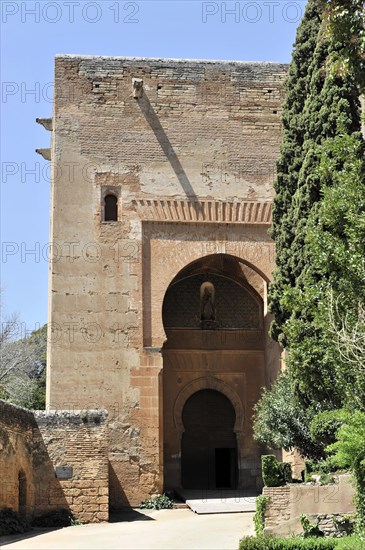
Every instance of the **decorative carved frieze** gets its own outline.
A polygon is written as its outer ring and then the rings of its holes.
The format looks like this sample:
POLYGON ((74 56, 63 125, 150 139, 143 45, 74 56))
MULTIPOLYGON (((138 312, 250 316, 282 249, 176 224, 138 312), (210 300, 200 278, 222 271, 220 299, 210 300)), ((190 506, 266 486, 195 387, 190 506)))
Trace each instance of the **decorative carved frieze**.
POLYGON ((146 221, 186 222, 203 223, 229 223, 270 225, 272 216, 272 202, 240 201, 189 200, 173 199, 137 199, 132 201, 133 208, 136 210, 141 220, 146 221))

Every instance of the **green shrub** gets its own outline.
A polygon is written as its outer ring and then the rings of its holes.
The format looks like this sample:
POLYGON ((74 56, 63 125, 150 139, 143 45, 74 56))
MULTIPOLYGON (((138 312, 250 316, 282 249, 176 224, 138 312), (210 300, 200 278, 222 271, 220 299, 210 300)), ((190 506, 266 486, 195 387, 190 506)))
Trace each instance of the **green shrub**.
POLYGON ((283 484, 280 467, 279 468, 279 463, 274 455, 264 455, 261 457, 262 465, 262 474, 264 485, 268 487, 274 487, 279 486, 283 484))
POLYGON ((335 538, 301 538, 297 537, 285 538, 263 537, 245 537, 240 541, 239 550, 335 550, 337 542, 335 538))
POLYGON ((269 550, 273 547, 270 546, 272 539, 268 537, 246 537, 241 540, 239 546, 239 550, 269 550))
POLYGON ((322 485, 326 485, 335 483, 335 479, 334 478, 331 474, 327 473, 322 473, 320 476, 319 480, 319 484, 322 485))
POLYGON ((343 415, 342 410, 338 409, 334 410, 330 410, 324 411, 316 415, 312 420, 310 424, 310 432, 313 440, 326 446, 336 442, 336 433, 342 424, 343 420, 343 415))
POLYGON ((334 453, 331 460, 340 467, 346 467, 350 466, 354 478, 356 493, 355 497, 356 511, 356 530, 359 535, 365 533, 365 413, 359 410, 347 411, 343 409, 341 414, 343 422, 336 434, 337 441, 326 448, 329 453, 334 453))
POLYGON ((357 535, 351 535, 353 536, 349 536, 338 539, 338 544, 337 542, 336 550, 364 550, 365 546, 365 540, 359 536, 357 535))
POLYGON ((324 533, 318 528, 319 521, 318 519, 316 523, 311 523, 308 518, 305 514, 301 514, 299 518, 304 531, 304 538, 315 537, 323 537, 324 533))
POLYGON ((309 460, 305 460, 305 471, 306 475, 311 474, 314 470, 314 462, 315 461, 307 459, 309 460))
POLYGON ((289 463, 282 463, 278 461, 274 455, 264 455, 261 457, 262 465, 262 474, 264 485, 268 487, 275 487, 283 485, 286 483, 291 481, 292 479, 291 467, 289 463))
POLYGON ((55 510, 48 512, 35 518, 32 523, 33 526, 42 527, 65 527, 77 524, 74 519, 70 511, 62 508, 60 508, 55 510))
POLYGON ((171 509, 173 506, 173 502, 167 495, 163 494, 164 495, 157 495, 148 499, 144 500, 140 505, 139 508, 142 509, 153 509, 157 510, 164 509, 171 509))
POLYGON ((286 449, 297 448, 303 456, 320 458, 324 456, 323 447, 312 440, 309 429, 310 422, 314 414, 311 410, 301 404, 297 397, 294 381, 288 370, 281 372, 270 389, 264 389, 260 399, 254 407, 254 438, 260 443, 271 449, 286 449))
POLYGON ((0 511, 0 536, 4 536, 19 533, 23 533, 27 531, 32 530, 28 522, 16 512, 9 508, 5 508, 0 511))
POLYGON ((334 482, 333 473, 336 472, 347 471, 339 467, 335 462, 333 456, 328 456, 327 458, 322 460, 316 461, 305 461, 305 481, 308 482, 313 481, 313 475, 319 475, 320 477, 319 482, 322 486, 334 482))
POLYGON ((262 496, 264 495, 259 495, 256 500, 256 511, 253 519, 255 530, 256 536, 262 536, 264 531, 265 523, 265 513, 268 500, 268 497, 262 496))
POLYGON ((305 482, 312 481, 311 475, 315 470, 315 465, 314 461, 307 459, 309 460, 305 460, 304 479, 305 482))

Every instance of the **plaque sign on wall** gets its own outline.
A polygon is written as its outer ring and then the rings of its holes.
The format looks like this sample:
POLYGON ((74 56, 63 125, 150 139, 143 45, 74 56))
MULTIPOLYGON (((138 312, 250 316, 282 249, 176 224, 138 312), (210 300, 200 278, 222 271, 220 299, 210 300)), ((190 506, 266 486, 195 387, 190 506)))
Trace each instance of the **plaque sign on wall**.
POLYGON ((73 467, 71 466, 57 466, 56 469, 56 477, 60 479, 71 479, 73 476, 73 467))

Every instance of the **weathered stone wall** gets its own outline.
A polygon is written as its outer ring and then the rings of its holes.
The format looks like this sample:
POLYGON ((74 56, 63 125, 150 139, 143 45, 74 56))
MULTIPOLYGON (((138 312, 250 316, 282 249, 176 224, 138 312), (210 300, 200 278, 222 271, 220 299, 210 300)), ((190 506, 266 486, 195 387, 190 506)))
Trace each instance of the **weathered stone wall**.
POLYGON ((34 418, 32 412, 5 402, 0 399, 0 508, 9 507, 16 511, 19 511, 19 473, 25 476, 26 481, 27 505, 26 514, 29 514, 34 504, 34 486, 32 461, 34 418))
POLYGON ((349 475, 338 475, 338 483, 323 486, 317 485, 291 484, 281 487, 264 487, 263 491, 263 495, 269 498, 266 509, 265 516, 265 527, 271 528, 279 526, 297 518, 302 514, 305 514, 312 517, 327 516, 331 516, 354 513, 355 509, 353 500, 354 494, 354 488, 351 483, 349 475))
POLYGON ((31 411, 0 401, 0 440, 2 447, 0 457, 1 484, 0 507, 7 506, 19 511, 19 471, 26 477, 26 512, 29 517, 39 516, 60 508, 69 510, 82 523, 108 521, 108 447, 107 414, 102 411, 75 412, 61 411, 53 412, 31 411), (68 479, 62 479, 59 467, 71 467, 72 471, 68 479))
MULTIPOLYGON (((104 408, 110 411, 110 493, 112 506, 136 505, 149 494, 163 491, 163 357, 159 352, 166 339, 162 317, 162 303, 169 284, 186 265, 208 255, 226 254, 239 258, 249 284, 266 300, 266 287, 274 265, 274 248, 267 231, 271 218, 272 186, 280 140, 280 115, 286 66, 272 63, 254 63, 57 56, 55 71, 55 95, 52 142, 52 200, 51 241, 54 246, 50 272, 49 356, 48 360, 47 401, 49 407, 59 409, 104 408), (103 199, 108 192, 118 197, 118 222, 103 222, 103 199), (133 97, 132 82, 134 78, 143 79, 143 96, 138 99, 133 97)), ((252 405, 249 390, 264 381, 273 379, 278 369, 280 352, 267 338, 265 360, 255 384, 251 379, 239 388, 248 419, 252 405)), ((258 470, 258 451, 256 447, 245 460, 247 468, 258 470)), ((188 384, 195 379, 192 371, 188 384)), ((265 324, 269 322, 265 309, 265 324)), ((253 368, 250 377, 257 376, 253 368)))

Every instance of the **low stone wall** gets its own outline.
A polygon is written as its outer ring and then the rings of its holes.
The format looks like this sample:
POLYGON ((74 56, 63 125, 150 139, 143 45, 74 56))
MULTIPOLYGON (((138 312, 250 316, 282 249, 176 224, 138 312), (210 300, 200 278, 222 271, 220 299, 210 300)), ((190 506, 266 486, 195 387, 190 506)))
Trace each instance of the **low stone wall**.
POLYGON ((353 502, 355 491, 351 483, 351 476, 347 475, 338 475, 338 483, 323 486, 317 485, 291 484, 281 487, 265 487, 262 494, 268 498, 265 515, 265 527, 268 533, 273 533, 273 528, 282 528, 277 531, 284 533, 286 524, 292 532, 296 524, 295 520, 302 514, 306 515, 310 518, 317 518, 321 521, 319 526, 323 531, 334 532, 333 522, 333 518, 346 514, 352 514, 355 510, 355 506, 353 502))
POLYGON ((31 411, 0 401, 0 465, 1 477, 0 508, 10 507, 32 518, 60 508, 66 509, 78 520, 83 523, 108 521, 108 428, 106 411, 57 411, 53 412, 31 411))
POLYGON ((333 536, 340 537, 346 535, 346 530, 341 527, 341 520, 343 520, 344 514, 325 514, 323 515, 318 515, 314 518, 318 521, 318 526, 321 531, 327 536, 333 536))
POLYGON ((35 418, 38 430, 34 432, 33 441, 34 445, 33 458, 34 477, 37 486, 46 486, 46 492, 39 492, 38 498, 35 503, 34 512, 36 516, 47 510, 59 507, 68 507, 74 516, 83 523, 103 521, 108 521, 108 436, 106 419, 107 415, 105 411, 71 412, 61 411, 53 412, 35 411, 35 418))

